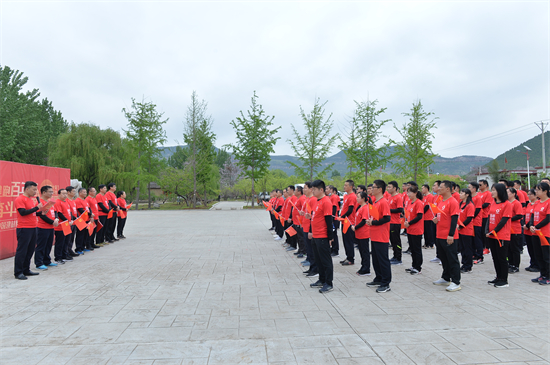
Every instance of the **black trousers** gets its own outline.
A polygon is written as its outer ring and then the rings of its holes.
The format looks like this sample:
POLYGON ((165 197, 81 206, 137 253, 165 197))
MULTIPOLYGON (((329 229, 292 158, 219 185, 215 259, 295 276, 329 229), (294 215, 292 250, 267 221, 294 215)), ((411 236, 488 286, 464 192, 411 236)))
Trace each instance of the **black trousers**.
POLYGON ((310 272, 314 273, 318 273, 319 271, 317 263, 315 259, 315 255, 313 249, 312 242, 313 241, 308 238, 308 232, 304 232, 303 236, 305 241, 306 249, 307 259, 310 264, 309 269, 310 272))
POLYGON ((515 267, 519 268, 521 259, 521 250, 523 249, 522 236, 521 234, 511 234, 510 243, 508 253, 508 264, 515 267))
POLYGON ((473 256, 477 259, 483 259, 484 239, 483 230, 481 226, 474 226, 474 245, 475 251, 474 249, 473 256))
POLYGON ((334 227, 333 236, 334 240, 331 249, 331 253, 334 254, 338 255, 339 253, 339 243, 338 230, 340 227, 340 222, 338 221, 334 221, 333 223, 334 227))
MULTIPOLYGON (((488 248, 488 237, 485 236, 487 235, 483 235, 483 242, 484 248, 488 248)), ((483 229, 481 230, 483 231, 484 228, 487 227, 487 222, 488 218, 482 218, 482 225, 483 229)), ((483 258, 483 254, 482 256, 479 258, 483 258)))
POLYGON ((298 252, 302 254, 307 254, 306 249, 303 232, 303 228, 301 226, 297 225, 293 225, 293 227, 296 231, 297 233, 295 236, 296 240, 298 244, 298 252))
POLYGON ((525 239, 527 248, 530 258, 530 267, 534 269, 540 269, 539 263, 538 262, 535 256, 533 245, 533 236, 529 235, 524 235, 525 239))
POLYGON ((424 243, 426 247, 434 247, 435 243, 434 241, 433 228, 434 224, 433 221, 429 220, 424 220, 424 243))
POLYGON ((276 228, 275 230, 278 236, 282 238, 284 235, 284 228, 282 224, 278 218, 276 221, 276 228))
POLYGON ((467 270, 471 270, 473 265, 473 258, 474 252, 473 254, 474 244, 474 236, 471 236, 459 234, 459 247, 461 254, 461 260, 463 268, 467 270))
POLYGON ((76 242, 75 249, 78 253, 84 250, 87 237, 89 234, 87 228, 85 228, 80 231, 77 227, 76 236, 76 242))
POLYGON ((51 261, 50 253, 52 248, 54 236, 54 232, 53 228, 49 229, 37 228, 37 242, 34 259, 36 267, 43 265, 50 265, 51 261))
POLYGON ((458 243, 456 239, 451 245, 448 244, 446 239, 437 239, 435 244, 439 247, 440 257, 443 269, 442 278, 447 281, 451 281, 459 286, 461 277, 460 270, 460 264, 457 251, 458 249, 458 243))
POLYGON ((35 250, 37 242, 37 228, 16 228, 17 245, 15 257, 14 262, 14 275, 16 276, 30 271, 30 262, 35 250))
POLYGON ((421 271, 422 266, 423 262, 422 247, 422 235, 414 235, 408 234, 409 250, 410 248, 412 259, 412 267, 419 271, 421 271))
POLYGON ((354 259, 355 249, 354 245, 355 243, 355 233, 349 226, 348 229, 346 233, 344 235, 343 229, 342 232, 343 240, 346 256, 346 258, 349 262, 354 263, 354 259))
POLYGON ((313 238, 312 245, 316 263, 317 263, 319 272, 319 279, 322 283, 327 284, 331 286, 333 285, 333 265, 330 246, 328 238, 313 238))
POLYGON ((70 235, 66 236, 64 234, 62 230, 60 231, 54 231, 55 240, 54 255, 55 260, 58 261, 62 260, 65 257, 64 254, 70 235))
POLYGON ((361 257, 361 267, 359 271, 362 273, 370 273, 370 265, 371 267, 370 258, 370 250, 369 245, 370 239, 368 238, 366 239, 357 239, 358 243, 359 252, 361 257))
POLYGON ((123 235, 123 231, 126 221, 127 218, 123 218, 119 217, 116 219, 118 220, 117 225, 117 237, 119 237, 123 235))
MULTIPOLYGON (((99 230, 96 233, 96 243, 104 243, 105 241, 105 231, 106 231, 105 227, 107 219, 107 216, 99 216, 99 220, 103 227, 99 230)), ((96 226, 96 230, 98 229, 96 226)))
MULTIPOLYGON (((372 255, 372 263, 375 273, 374 282, 379 282, 383 285, 388 285, 391 281, 392 276, 391 269, 391 265, 389 259, 388 251, 389 247, 388 248, 389 243, 383 242, 371 241, 372 255)), ((397 232, 400 233, 400 230, 397 232)))
POLYGON ((109 241, 114 241, 115 238, 114 235, 115 230, 116 226, 117 213, 113 211, 113 216, 110 218, 108 218, 106 223, 105 239, 109 241))
MULTIPOLYGON (((539 264, 540 272, 541 276, 545 278, 550 278, 550 246, 543 246, 541 245, 539 236, 533 234, 532 238, 533 246, 536 259, 539 264)), ((545 238, 550 242, 550 236, 545 238)))
POLYGON ((508 276, 508 270, 509 268, 507 259, 508 255, 508 251, 510 243, 510 241, 501 240, 502 248, 496 239, 488 238, 487 237, 488 247, 490 250, 493 261, 497 279, 507 282, 508 276))
POLYGON ((271 228, 275 228, 276 227, 275 218, 273 214, 272 213, 268 213, 270 214, 271 223, 271 225, 272 223, 271 228))
POLYGON ((402 253, 401 238, 400 234, 401 230, 401 225, 399 224, 390 224, 390 240, 393 250, 393 256, 396 260, 401 261, 402 259, 402 253))
POLYGON ((297 235, 291 236, 286 232, 286 228, 287 229, 292 226, 292 223, 290 223, 287 221, 285 221, 284 229, 285 229, 286 241, 291 247, 296 248, 297 248, 297 235))
POLYGON ((68 239, 64 242, 66 242, 64 248, 63 257, 65 258, 69 257, 69 252, 72 251, 73 247, 73 243, 75 242, 77 228, 75 225, 71 226, 72 233, 66 237, 68 237, 68 239))

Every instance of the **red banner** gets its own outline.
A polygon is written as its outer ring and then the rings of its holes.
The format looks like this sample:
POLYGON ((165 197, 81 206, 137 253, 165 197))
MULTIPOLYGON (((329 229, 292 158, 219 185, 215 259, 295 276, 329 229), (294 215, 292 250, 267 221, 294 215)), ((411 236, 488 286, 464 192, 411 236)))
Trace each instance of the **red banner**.
POLYGON ((14 205, 15 199, 23 193, 25 181, 35 181, 38 185, 38 192, 42 186, 49 185, 53 187, 54 193, 52 200, 57 200, 57 192, 60 188, 64 188, 70 184, 70 169, 58 168, 2 161, 0 161, 0 259, 2 259, 14 256, 17 245, 16 237, 17 215, 14 205))

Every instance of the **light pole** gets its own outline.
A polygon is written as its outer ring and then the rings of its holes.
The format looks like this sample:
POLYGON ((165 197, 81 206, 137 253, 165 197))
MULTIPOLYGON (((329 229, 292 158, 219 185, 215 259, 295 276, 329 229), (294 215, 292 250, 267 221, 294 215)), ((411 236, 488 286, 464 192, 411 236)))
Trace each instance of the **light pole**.
POLYGON ((529 159, 529 155, 530 154, 527 152, 532 150, 528 147, 524 145, 523 147, 527 150, 526 152, 519 151, 516 151, 521 153, 526 154, 527 158, 527 168, 528 186, 528 190, 531 189, 530 180, 530 174, 529 159))

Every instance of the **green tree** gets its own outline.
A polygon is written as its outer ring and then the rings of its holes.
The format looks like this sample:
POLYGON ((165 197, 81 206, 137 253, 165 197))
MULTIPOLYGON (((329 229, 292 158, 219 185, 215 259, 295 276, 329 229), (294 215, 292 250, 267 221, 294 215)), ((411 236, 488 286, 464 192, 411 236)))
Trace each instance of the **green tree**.
POLYGON ((302 166, 298 166, 295 162, 286 161, 295 168, 295 173, 299 178, 313 181, 314 177, 323 177, 327 172, 332 170, 333 164, 323 167, 323 162, 328 156, 338 136, 337 134, 331 135, 332 126, 331 113, 325 120, 324 115, 324 107, 327 102, 321 104, 318 97, 310 114, 306 114, 300 105, 300 114, 305 126, 306 132, 304 136, 301 136, 292 124, 294 138, 287 140, 290 144, 296 156, 300 161, 302 166))
POLYGON ((231 159, 231 156, 225 149, 221 148, 223 149, 218 149, 215 156, 215 163, 218 167, 218 168, 222 169, 227 162, 231 159))
POLYGON ((341 173, 337 170, 333 170, 331 174, 331 178, 337 177, 341 176, 341 173))
POLYGON ((158 146, 162 144, 166 141, 166 134, 163 128, 168 119, 162 120, 163 113, 156 112, 156 105, 151 102, 137 102, 133 97, 130 109, 123 108, 122 111, 128 121, 127 130, 125 130, 126 136, 135 152, 136 162, 136 170, 134 176, 136 183, 136 192, 137 198, 136 205, 136 209, 139 209, 140 185, 142 181, 147 183, 148 189, 148 205, 151 209, 150 183, 154 180, 160 167, 158 163, 152 163, 159 161, 161 155, 158 146))
MULTIPOLYGON (((240 117, 236 117, 236 121, 230 121, 236 133, 236 143, 227 145, 230 148, 238 166, 242 169, 242 174, 250 180, 251 195, 255 196, 255 182, 263 177, 268 172, 269 164, 271 160, 270 153, 274 153, 274 147, 277 141, 281 137, 274 137, 281 127, 272 128, 274 118, 266 115, 261 105, 257 104, 257 97, 256 92, 254 92, 251 102, 251 110, 247 110, 247 118, 241 110, 240 117)), ((255 203, 252 199, 252 207, 255 203)))
POLYGON ((350 166, 350 174, 352 166, 359 170, 364 178, 364 184, 367 185, 369 173, 379 168, 384 168, 387 161, 386 153, 387 149, 387 145, 377 146, 382 133, 381 128, 391 120, 379 120, 381 114, 385 112, 386 108, 376 109, 378 101, 374 101, 360 102, 355 101, 356 107, 354 114, 350 121, 346 138, 339 137, 340 143, 339 148, 346 154, 346 158, 350 166))
POLYGON ((434 137, 433 130, 436 126, 435 120, 439 118, 430 118, 434 113, 424 111, 421 101, 414 102, 410 113, 403 113, 403 115, 409 117, 409 122, 404 124, 402 128, 398 128, 394 123, 394 129, 402 136, 402 141, 398 142, 390 139, 390 143, 395 144, 395 150, 391 157, 393 167, 397 173, 399 173, 406 177, 410 177, 417 181, 419 174, 423 176, 428 167, 433 164, 434 159, 437 155, 432 152, 432 141, 434 137))
POLYGON ((168 158, 167 162, 168 166, 182 170, 189 157, 189 150, 187 146, 183 147, 179 146, 177 146, 175 152, 168 158))

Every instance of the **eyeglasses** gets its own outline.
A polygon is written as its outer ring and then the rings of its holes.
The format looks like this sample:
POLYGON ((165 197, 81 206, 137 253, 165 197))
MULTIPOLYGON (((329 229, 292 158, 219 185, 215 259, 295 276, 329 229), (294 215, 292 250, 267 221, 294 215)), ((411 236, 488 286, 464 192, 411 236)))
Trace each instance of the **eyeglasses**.
POLYGON ((378 189, 379 187, 372 185, 372 189, 378 189))

